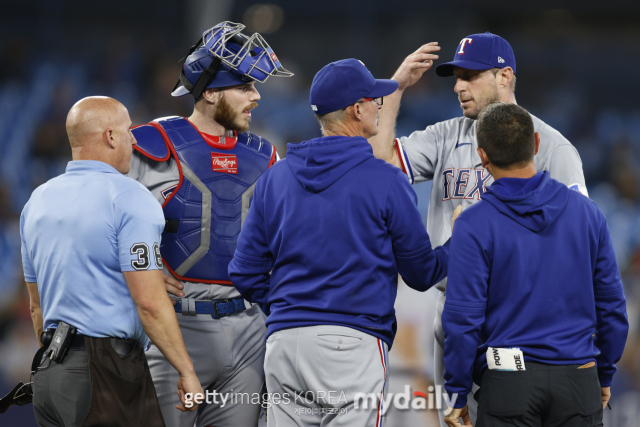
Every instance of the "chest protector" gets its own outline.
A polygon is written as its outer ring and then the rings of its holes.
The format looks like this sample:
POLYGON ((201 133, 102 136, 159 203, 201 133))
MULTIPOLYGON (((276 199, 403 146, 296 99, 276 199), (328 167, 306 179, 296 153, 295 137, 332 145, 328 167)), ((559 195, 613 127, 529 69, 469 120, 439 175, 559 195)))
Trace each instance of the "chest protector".
POLYGON ((265 139, 250 133, 237 134, 233 137, 213 137, 201 134, 189 121, 181 117, 166 117, 136 128, 132 130, 138 142, 135 149, 147 157, 157 161, 167 161, 172 156, 177 164, 180 176, 179 183, 166 198, 163 207, 166 224, 160 248, 163 262, 176 278, 187 281, 231 285, 227 269, 236 249, 238 236, 247 213, 257 179, 276 161, 276 149, 265 139))

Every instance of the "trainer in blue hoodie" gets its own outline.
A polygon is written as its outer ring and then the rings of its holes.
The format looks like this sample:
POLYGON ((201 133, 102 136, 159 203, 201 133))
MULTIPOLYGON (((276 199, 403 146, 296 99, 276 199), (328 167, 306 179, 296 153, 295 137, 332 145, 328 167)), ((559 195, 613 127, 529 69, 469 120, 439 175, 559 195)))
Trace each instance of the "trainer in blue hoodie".
POLYGON ((445 420, 453 425, 466 413, 466 397, 475 382, 480 385, 478 425, 513 425, 542 426, 567 425, 584 426, 601 425, 602 410, 610 395, 609 387, 625 345, 628 328, 624 292, 605 217, 593 201, 549 177, 547 172, 536 173, 533 159, 540 141, 527 110, 515 105, 499 103, 488 107, 480 116, 477 128, 478 152, 483 166, 495 179, 480 201, 462 213, 456 223, 451 242, 447 297, 443 313, 445 376, 445 388, 450 395, 458 394, 454 412, 445 420))
MULTIPOLYGON (((401 170, 375 158, 367 138, 378 133, 377 116, 384 97, 394 92, 399 84, 392 80, 376 80, 359 60, 348 59, 326 65, 313 79, 310 100, 325 136, 297 144, 288 144, 287 158, 276 164, 257 181, 252 203, 238 241, 238 246, 229 268, 230 278, 246 300, 259 303, 268 316, 266 371, 268 389, 272 393, 282 392, 283 383, 293 390, 339 390, 353 405, 353 395, 358 391, 379 395, 383 392, 386 375, 386 354, 393 341, 396 330, 395 305, 398 272, 410 287, 424 292, 446 276, 449 244, 433 249, 417 208, 416 195, 401 170), (288 359, 296 360, 295 367, 283 364, 288 359), (317 371, 327 373, 319 379, 317 371)), ((374 425, 377 407, 371 412, 353 410, 353 425, 374 425)), ((282 417, 301 418, 290 406, 274 404, 275 424, 282 417)))

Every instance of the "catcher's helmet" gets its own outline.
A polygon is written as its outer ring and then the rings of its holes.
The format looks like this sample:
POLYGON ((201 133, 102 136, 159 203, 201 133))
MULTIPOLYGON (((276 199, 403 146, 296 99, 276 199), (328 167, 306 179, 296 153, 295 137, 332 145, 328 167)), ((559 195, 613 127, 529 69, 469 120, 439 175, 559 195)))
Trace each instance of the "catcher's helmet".
POLYGON ((206 88, 219 88, 231 86, 253 81, 264 83, 270 76, 291 77, 292 73, 283 68, 275 54, 260 34, 256 33, 249 37, 241 33, 245 25, 225 21, 204 32, 202 37, 190 50, 186 57, 180 61, 183 65, 178 82, 174 88, 171 96, 180 96, 191 93, 197 100, 201 95, 206 88))

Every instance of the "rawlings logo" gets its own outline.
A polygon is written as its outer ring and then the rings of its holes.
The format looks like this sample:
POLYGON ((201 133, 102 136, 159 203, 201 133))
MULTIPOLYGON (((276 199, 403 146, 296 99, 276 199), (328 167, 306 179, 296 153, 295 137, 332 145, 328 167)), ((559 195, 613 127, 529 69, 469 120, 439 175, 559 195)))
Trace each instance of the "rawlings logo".
POLYGON ((278 59, 276 55, 274 54, 276 53, 271 53, 270 55, 272 60, 275 62, 278 62, 278 59))
POLYGON ((225 173, 238 174, 238 168, 237 159, 236 155, 217 153, 211 152, 212 160, 212 167, 214 172, 220 172, 225 173))

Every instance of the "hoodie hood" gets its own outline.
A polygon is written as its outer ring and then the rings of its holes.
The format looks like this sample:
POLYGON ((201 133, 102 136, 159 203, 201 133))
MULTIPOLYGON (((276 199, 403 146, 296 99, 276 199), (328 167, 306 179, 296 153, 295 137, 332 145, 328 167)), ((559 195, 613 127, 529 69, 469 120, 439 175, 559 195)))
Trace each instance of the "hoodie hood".
POLYGON ((329 136, 314 139, 297 144, 287 143, 287 150, 286 162, 294 175, 304 188, 314 193, 321 192, 330 186, 350 170, 367 160, 373 157, 372 147, 364 137, 329 136))
POLYGON ((498 210, 523 226, 535 232, 540 232, 555 221, 565 208, 567 204, 570 190, 564 185, 550 178, 549 173, 545 170, 528 179, 516 178, 501 178, 495 181, 483 194, 482 199, 493 205, 498 210))

